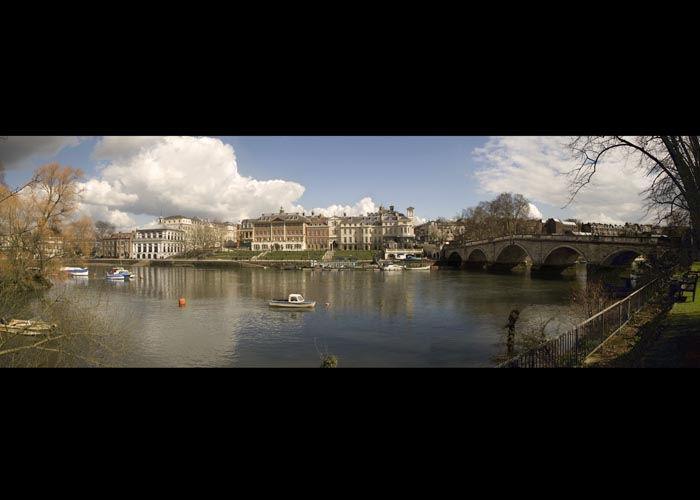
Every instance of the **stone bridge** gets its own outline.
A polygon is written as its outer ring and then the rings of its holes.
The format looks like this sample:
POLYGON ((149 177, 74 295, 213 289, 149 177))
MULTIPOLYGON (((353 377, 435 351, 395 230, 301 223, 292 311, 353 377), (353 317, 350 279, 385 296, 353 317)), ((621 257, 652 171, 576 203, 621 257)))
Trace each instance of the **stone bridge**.
POLYGON ((521 235, 469 242, 462 245, 452 245, 444 247, 440 253, 440 260, 445 261, 450 265, 461 268, 486 268, 495 272, 508 271, 517 265, 524 262, 532 265, 532 273, 547 275, 560 273, 566 268, 581 260, 586 262, 589 270, 600 267, 629 265, 637 257, 641 255, 645 257, 652 263, 673 248, 667 238, 658 236, 622 237, 591 235, 521 235))

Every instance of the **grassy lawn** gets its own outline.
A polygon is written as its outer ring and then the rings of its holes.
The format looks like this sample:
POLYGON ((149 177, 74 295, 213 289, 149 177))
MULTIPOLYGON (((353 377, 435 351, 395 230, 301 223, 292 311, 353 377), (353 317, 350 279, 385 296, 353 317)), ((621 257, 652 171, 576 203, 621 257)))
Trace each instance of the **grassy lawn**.
POLYGON ((218 252, 207 258, 221 259, 249 259, 261 253, 260 251, 240 250, 233 250, 226 252, 218 252))
MULTIPOLYGON (((693 296, 689 293, 683 294, 686 298, 686 302, 676 303, 669 314, 669 320, 676 323, 681 322, 695 322, 694 328, 700 328, 700 299, 700 292, 696 291, 695 297, 695 301, 691 302, 693 296)), ((691 271, 700 271, 700 262, 695 262, 691 267, 691 271)))
POLYGON ((374 255, 381 255, 381 250, 335 250, 333 254, 333 258, 337 259, 341 257, 347 260, 348 258, 353 257, 359 260, 372 260, 374 255))
MULTIPOLYGON (((691 303, 692 296, 685 294, 686 302, 676 303, 668 314, 660 328, 660 335, 652 350, 648 353, 642 361, 642 367, 700 367, 700 294, 696 293, 695 300, 691 303)), ((700 270, 700 262, 695 262, 690 269, 695 270, 700 270)))
POLYGON ((326 251, 271 251, 258 260, 321 260, 326 251))
MULTIPOLYGON (((692 296, 686 293, 686 302, 675 303, 670 311, 664 315, 660 304, 652 304, 646 309, 639 312, 625 329, 608 343, 586 363, 590 366, 617 367, 700 367, 700 293, 696 293, 695 300, 690 302, 692 296)), ((700 262, 695 262, 691 268, 693 270, 700 270, 700 262)))

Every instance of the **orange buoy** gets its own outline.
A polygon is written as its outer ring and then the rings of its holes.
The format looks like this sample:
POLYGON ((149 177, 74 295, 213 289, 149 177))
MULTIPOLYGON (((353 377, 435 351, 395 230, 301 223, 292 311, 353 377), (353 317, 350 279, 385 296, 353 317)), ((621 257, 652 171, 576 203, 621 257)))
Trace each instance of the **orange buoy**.
POLYGON ((325 303, 326 308, 327 307, 330 307, 330 303, 325 303))
POLYGON ((184 298, 180 298, 178 302, 179 306, 182 307, 186 305, 186 302, 184 298))

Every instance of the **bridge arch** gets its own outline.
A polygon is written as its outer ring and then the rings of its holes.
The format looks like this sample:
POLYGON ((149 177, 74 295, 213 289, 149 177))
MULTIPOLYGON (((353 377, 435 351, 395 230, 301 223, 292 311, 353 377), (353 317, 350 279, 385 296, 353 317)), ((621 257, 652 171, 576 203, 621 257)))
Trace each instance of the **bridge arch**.
POLYGON ((496 263, 501 264, 511 264, 514 266, 525 261, 528 257, 532 263, 532 258, 526 249, 521 244, 513 243, 501 249, 496 258, 496 263))
POLYGON ((586 256, 578 249, 572 246, 566 245, 562 245, 551 250, 543 260, 543 264, 549 266, 569 266, 575 264, 578 259, 582 258, 586 259, 586 256))
POLYGON ((447 262, 448 266, 460 268, 462 264, 462 258, 459 252, 453 251, 449 256, 447 260, 447 262))
POLYGON ((472 250, 468 255, 466 260, 470 262, 475 262, 481 263, 482 261, 484 264, 488 260, 486 255, 483 250, 477 248, 477 249, 472 250))
POLYGON ((640 256, 646 257, 647 261, 650 257, 641 251, 627 248, 622 249, 618 249, 609 254, 601 260, 600 265, 605 267, 616 266, 624 266, 631 265, 634 259, 640 256))

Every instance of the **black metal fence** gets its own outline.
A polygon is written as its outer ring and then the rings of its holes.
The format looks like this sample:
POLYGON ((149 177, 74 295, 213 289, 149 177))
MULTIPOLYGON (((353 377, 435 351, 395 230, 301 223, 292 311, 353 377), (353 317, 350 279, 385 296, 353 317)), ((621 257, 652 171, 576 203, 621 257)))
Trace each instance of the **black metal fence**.
POLYGON ((573 329, 558 336, 529 351, 498 365, 497 368, 540 368, 563 367, 579 367, 584 359, 595 351, 608 339, 628 323, 632 316, 648 303, 661 289, 663 281, 657 278, 623 299, 615 303, 578 325, 573 329))

